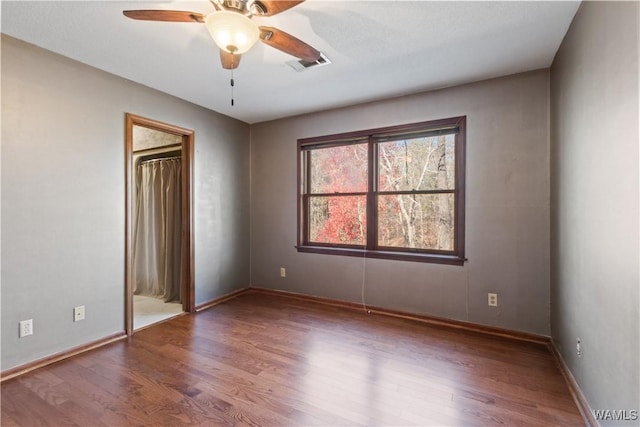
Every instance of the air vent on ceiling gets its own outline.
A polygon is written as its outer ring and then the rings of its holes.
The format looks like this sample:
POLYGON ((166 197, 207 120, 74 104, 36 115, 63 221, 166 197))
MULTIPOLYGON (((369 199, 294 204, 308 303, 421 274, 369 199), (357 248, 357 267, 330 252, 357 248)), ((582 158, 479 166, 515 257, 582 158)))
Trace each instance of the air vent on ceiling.
POLYGON ((332 62, 321 52, 319 59, 313 62, 302 60, 294 60, 285 62, 295 70, 299 72, 303 71, 307 69, 329 64, 332 62))

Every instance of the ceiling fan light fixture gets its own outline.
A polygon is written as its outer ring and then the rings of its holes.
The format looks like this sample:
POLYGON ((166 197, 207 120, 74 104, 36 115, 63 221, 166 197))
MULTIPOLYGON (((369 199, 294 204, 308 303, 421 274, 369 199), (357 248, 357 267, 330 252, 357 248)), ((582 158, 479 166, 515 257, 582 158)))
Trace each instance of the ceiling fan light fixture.
POLYGON ((211 13, 205 17, 205 24, 211 36, 220 49, 233 54, 241 54, 247 52, 257 41, 259 37, 259 30, 255 23, 245 16, 239 13, 230 11, 217 11, 211 13))

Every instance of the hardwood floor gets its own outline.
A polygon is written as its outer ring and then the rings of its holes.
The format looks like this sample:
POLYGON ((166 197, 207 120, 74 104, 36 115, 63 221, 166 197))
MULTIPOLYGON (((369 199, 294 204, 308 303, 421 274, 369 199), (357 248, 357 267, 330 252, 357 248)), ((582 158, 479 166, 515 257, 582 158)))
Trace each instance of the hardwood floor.
POLYGON ((186 315, 140 331, 130 338, 6 381, 1 387, 1 418, 3 426, 74 425, 86 426, 179 425, 461 425, 467 426, 506 425, 585 425, 549 350, 543 345, 521 342, 407 320, 367 314, 347 309, 271 295, 246 294, 195 315, 186 315))

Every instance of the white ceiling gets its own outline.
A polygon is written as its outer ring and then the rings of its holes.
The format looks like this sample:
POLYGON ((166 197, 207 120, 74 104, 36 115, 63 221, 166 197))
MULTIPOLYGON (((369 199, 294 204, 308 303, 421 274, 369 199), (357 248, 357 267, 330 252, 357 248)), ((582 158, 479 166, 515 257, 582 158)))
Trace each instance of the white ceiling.
POLYGON ((210 13, 213 9, 208 1, 3 1, 1 5, 1 29, 3 33, 246 122, 255 123, 283 117, 481 80, 550 66, 580 2, 543 1, 523 2, 341 1, 311 0, 275 16, 253 18, 260 25, 275 26, 301 39, 324 53, 332 64, 297 72, 285 63, 295 58, 260 43, 244 55, 235 75, 235 106, 231 106, 230 72, 221 68, 217 49, 203 24, 134 21, 124 17, 121 10, 140 9, 171 9, 210 13))

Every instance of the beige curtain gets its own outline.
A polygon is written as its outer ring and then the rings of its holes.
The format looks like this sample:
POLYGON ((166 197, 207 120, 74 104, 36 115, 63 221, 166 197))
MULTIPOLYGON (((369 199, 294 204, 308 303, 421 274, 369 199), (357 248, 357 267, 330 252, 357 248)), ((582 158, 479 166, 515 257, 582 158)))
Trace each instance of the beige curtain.
POLYGON ((170 158, 166 159, 157 159, 141 162, 136 169, 136 206, 133 251, 133 266, 134 294, 154 297, 166 301, 180 301, 181 279, 181 165, 180 158, 170 158))

